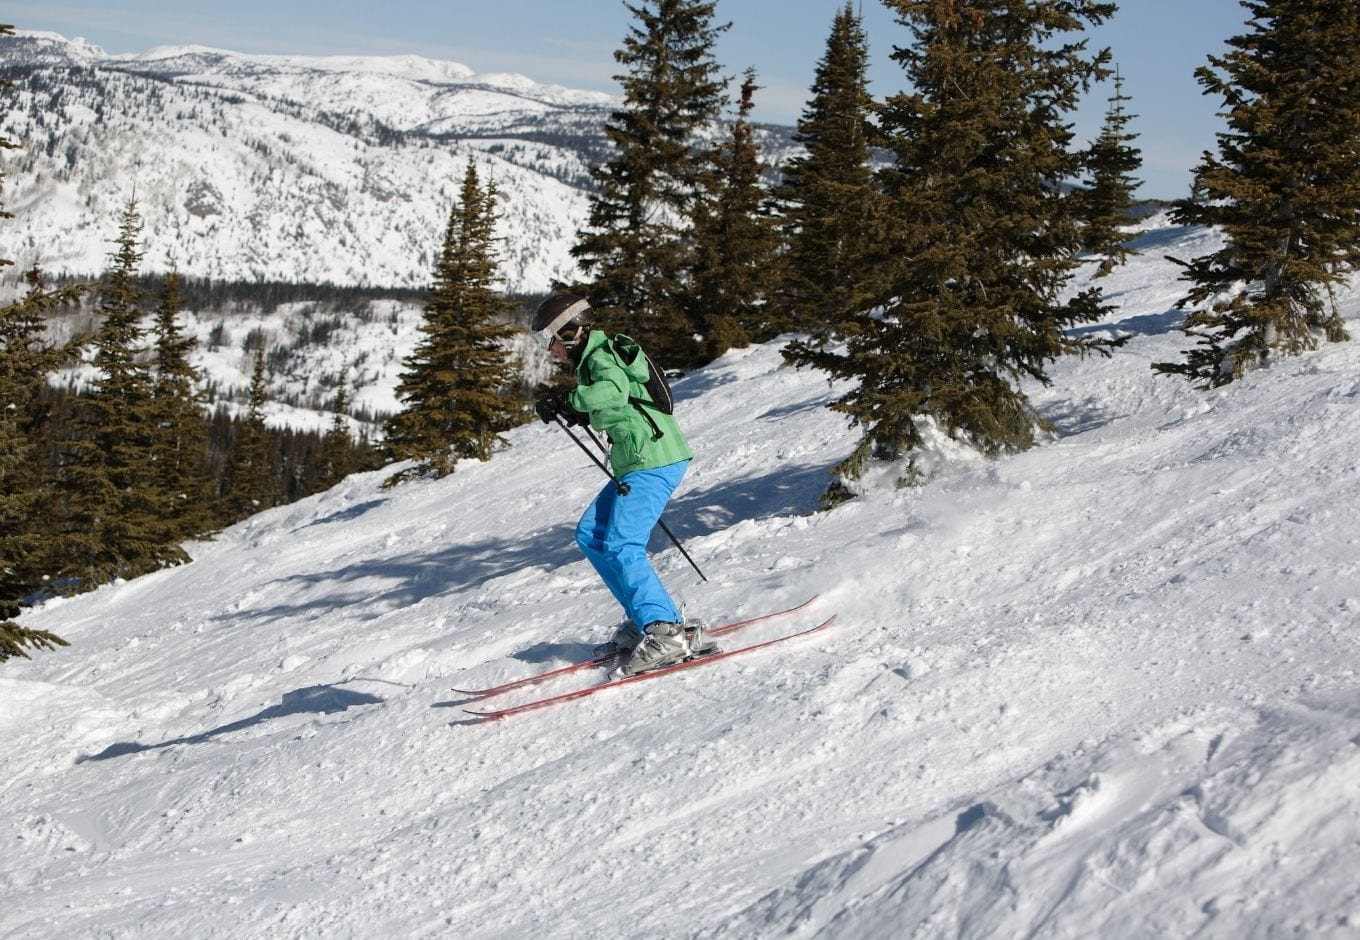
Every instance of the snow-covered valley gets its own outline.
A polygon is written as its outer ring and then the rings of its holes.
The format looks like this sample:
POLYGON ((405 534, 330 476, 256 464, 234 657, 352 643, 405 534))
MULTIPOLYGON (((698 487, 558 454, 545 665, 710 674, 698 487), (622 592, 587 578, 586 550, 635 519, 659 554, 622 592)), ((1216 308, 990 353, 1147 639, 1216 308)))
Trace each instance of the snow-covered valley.
MULTIPOLYGON (((1105 283, 1121 307, 1105 327, 1136 334, 1113 358, 1063 362, 1034 398, 1059 433, 1037 449, 992 463, 944 453, 938 478, 918 490, 878 489, 831 512, 813 513, 831 467, 855 438, 823 405, 837 394, 819 375, 783 368, 776 346, 738 350, 674 385, 697 459, 665 517, 711 579, 705 585, 662 538, 653 542, 659 570, 691 614, 718 623, 819 597, 805 612, 750 628, 753 641, 838 614, 819 635, 496 723, 471 722, 452 687, 495 683, 567 663, 605 636, 618 614, 570 538, 576 517, 603 479, 561 432, 536 423, 511 433, 511 448, 440 481, 380 489, 383 473, 352 477, 329 492, 261 514, 192 549, 193 564, 41 607, 22 622, 63 635, 72 647, 0 666, 1 937, 976 937, 1355 936, 1360 927, 1360 435, 1360 345, 1329 345, 1210 393, 1149 370, 1185 347, 1172 307, 1181 290, 1162 254, 1195 255, 1213 235, 1145 222, 1140 256, 1105 283)), ((1360 292, 1341 297, 1352 334, 1360 330, 1360 292)))
MULTIPOLYGON (((14 213, 5 253, 25 269, 36 263, 49 273, 87 277, 103 271, 122 209, 135 197, 145 226, 145 271, 160 274, 174 265, 183 275, 220 281, 268 281, 416 288, 427 285, 450 210, 469 160, 498 188, 500 255, 507 290, 539 293, 578 274, 570 251, 588 211, 589 164, 608 155, 603 126, 618 100, 507 74, 476 74, 461 64, 414 57, 263 56, 192 46, 161 47, 138 55, 111 55, 85 42, 51 33, 24 32, 0 39, 0 67, 15 85, 0 121, 0 133, 23 148, 6 157, 5 208, 14 213)), ((776 163, 788 153, 790 128, 761 126, 756 133, 769 160, 776 163)))

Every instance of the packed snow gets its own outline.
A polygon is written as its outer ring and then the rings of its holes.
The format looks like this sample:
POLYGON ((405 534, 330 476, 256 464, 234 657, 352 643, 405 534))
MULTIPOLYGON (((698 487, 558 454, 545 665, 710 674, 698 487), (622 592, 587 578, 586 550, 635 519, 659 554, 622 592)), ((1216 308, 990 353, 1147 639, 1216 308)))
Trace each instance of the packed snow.
MULTIPOLYGON (((490 685, 568 663, 607 636, 619 613, 571 541, 573 523, 604 478, 560 431, 535 423, 510 434, 510 448, 445 479, 381 490, 384 472, 352 477, 327 493, 259 515, 192 549, 193 564, 43 606, 23 622, 64 635, 72 647, 0 666, 0 935, 19 937, 973 937, 1356 936, 1360 926, 1360 705, 1356 621, 1360 613, 1360 344, 1331 344, 1209 393, 1148 369, 1186 347, 1173 305, 1183 289, 1163 254, 1195 255, 1215 238, 1150 219, 1139 241, 1145 253, 1105 282, 1120 308, 1100 329, 1134 335, 1114 357, 1061 362, 1033 397, 1058 433, 1031 452, 992 462, 941 449, 933 482, 917 490, 881 486, 831 512, 814 512, 829 469, 851 449, 855 434, 825 405, 841 391, 816 373, 784 368, 776 345, 740 350, 675 383, 679 415, 698 457, 665 517, 710 579, 705 584, 663 538, 652 543, 660 573, 692 615, 717 624, 818 598, 804 611, 748 628, 742 643, 838 618, 827 632, 495 723, 472 721, 454 688, 490 685)), ((1360 332, 1360 292, 1340 296, 1352 333, 1360 332)), ((523 688, 487 703, 528 701, 541 691, 523 688)))

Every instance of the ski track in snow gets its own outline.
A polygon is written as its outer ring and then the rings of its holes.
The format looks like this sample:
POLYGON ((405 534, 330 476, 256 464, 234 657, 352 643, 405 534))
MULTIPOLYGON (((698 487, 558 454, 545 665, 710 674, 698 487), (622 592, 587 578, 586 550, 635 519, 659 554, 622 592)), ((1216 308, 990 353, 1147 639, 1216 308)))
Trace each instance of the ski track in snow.
MULTIPOLYGON (((635 937, 1356 936, 1360 924, 1360 741, 1356 625, 1360 602, 1359 346, 1331 345, 1207 394, 1147 367, 1178 356, 1178 286, 1163 253, 1196 254, 1213 236, 1152 221, 1141 238, 1147 253, 1104 282, 1122 308, 1102 327, 1136 334, 1114 357, 1060 363, 1033 398, 1059 434, 1030 452, 991 463, 954 455, 937 480, 918 490, 883 489, 828 513, 808 514, 854 435, 824 405, 839 392, 816 373, 783 369, 777 347, 742 349, 676 384, 680 415, 698 455, 666 518, 712 580, 705 586, 663 539, 652 542, 659 569, 691 613, 719 623, 822 596, 807 612, 742 632, 753 641, 839 614, 829 633, 496 723, 468 721, 451 686, 500 682, 581 658, 617 617, 570 536, 577 515, 604 479, 562 435, 535 423, 510 434, 512 448, 443 480, 380 490, 383 473, 352 477, 328 493, 264 513, 191 550, 195 563, 43 606, 23 622, 64 635, 73 647, 0 666, 0 896, 0 937, 631 936, 635 937)), ((1354 334, 1360 305, 1354 290, 1342 298, 1354 334)))

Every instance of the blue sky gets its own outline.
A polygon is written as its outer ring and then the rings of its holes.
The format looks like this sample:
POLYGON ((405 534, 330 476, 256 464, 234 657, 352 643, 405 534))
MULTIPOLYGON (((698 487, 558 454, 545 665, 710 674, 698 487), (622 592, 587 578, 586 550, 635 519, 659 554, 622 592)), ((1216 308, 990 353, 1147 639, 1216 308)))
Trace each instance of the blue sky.
MULTIPOLYGON (((390 0, 383 4, 353 0, 123 0, 116 2, 46 0, 5 4, 0 18, 22 29, 48 30, 86 39, 112 53, 140 52, 158 45, 199 44, 248 53, 345 54, 415 54, 461 62, 479 71, 518 71, 535 80, 616 93, 614 52, 633 21, 622 0, 390 0)), ((1142 196, 1172 198, 1184 195, 1201 151, 1215 147, 1217 102, 1202 96, 1192 73, 1231 36, 1242 33, 1247 16, 1237 0, 1122 0, 1120 12, 1093 36, 1093 44, 1110 46, 1124 76, 1144 160, 1142 196)), ((756 118, 791 125, 800 114, 833 17, 845 0, 718 0, 718 20, 732 23, 715 53, 720 64, 733 77, 753 65, 760 81, 756 118)), ((878 0, 863 0, 863 14, 871 51, 871 91, 880 97, 904 89, 902 71, 889 57, 893 46, 909 41, 908 33, 878 0)), ((1095 89, 1077 121, 1078 133, 1089 137, 1098 129, 1110 88, 1095 89)))

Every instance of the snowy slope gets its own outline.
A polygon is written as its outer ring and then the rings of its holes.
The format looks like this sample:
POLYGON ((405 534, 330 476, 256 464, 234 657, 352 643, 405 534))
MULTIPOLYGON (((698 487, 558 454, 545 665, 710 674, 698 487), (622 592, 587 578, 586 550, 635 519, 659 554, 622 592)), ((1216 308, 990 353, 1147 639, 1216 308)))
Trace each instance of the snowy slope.
MULTIPOLYGON (((821 596, 807 614, 751 630, 757 638, 838 613, 830 633, 492 725, 469 724, 451 687, 521 677, 581 655, 615 619, 605 594, 571 544, 571 524, 601 478, 561 433, 534 424, 512 434, 512 448, 441 481, 381 491, 377 473, 248 521, 193 549, 194 564, 43 607, 25 622, 62 633, 73 648, 0 666, 0 896, 0 937, 634 937, 1355 936, 1360 919, 1360 687, 1356 624, 1360 609, 1360 345, 1332 345, 1208 395, 1147 368, 1183 347, 1170 307, 1179 291, 1163 253, 1192 254, 1213 237, 1147 223, 1145 254, 1108 283, 1123 306, 1110 325, 1138 334, 1116 357, 1059 364, 1052 387, 1034 394, 1061 434, 1032 452, 990 464, 954 454, 924 489, 877 492, 828 513, 806 514, 853 435, 821 406, 836 394, 815 374, 782 369, 776 348, 740 350, 677 384, 681 417, 699 457, 666 517, 712 580, 705 585, 659 540, 657 565, 693 614, 720 621, 821 596)), ((1360 329, 1360 294, 1342 297, 1353 332, 1360 329)))

